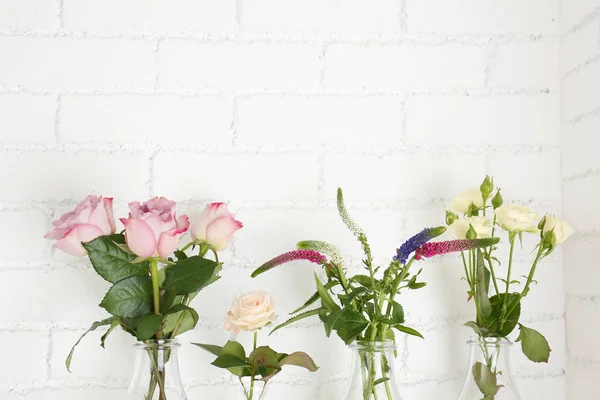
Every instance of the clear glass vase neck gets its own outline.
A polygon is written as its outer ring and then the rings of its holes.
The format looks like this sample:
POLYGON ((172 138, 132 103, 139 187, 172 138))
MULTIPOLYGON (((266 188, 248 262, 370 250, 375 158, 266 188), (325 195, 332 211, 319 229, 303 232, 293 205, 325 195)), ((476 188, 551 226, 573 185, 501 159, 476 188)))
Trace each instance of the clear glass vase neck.
POLYGON ((360 341, 352 343, 349 347, 352 351, 352 357, 349 383, 346 391, 343 400, 399 400, 401 399, 396 382, 395 371, 396 346, 394 342, 390 340, 384 341, 360 341))
POLYGON ((138 343, 134 346, 137 351, 133 376, 127 392, 129 400, 188 400, 181 380, 178 361, 178 352, 180 345, 176 339, 172 340, 150 340, 138 343))
POLYGON ((512 378, 511 359, 511 348, 513 343, 504 338, 495 338, 473 337, 466 343, 469 347, 470 353, 466 380, 461 394, 458 400, 479 400, 483 398, 487 400, 521 400, 512 378))

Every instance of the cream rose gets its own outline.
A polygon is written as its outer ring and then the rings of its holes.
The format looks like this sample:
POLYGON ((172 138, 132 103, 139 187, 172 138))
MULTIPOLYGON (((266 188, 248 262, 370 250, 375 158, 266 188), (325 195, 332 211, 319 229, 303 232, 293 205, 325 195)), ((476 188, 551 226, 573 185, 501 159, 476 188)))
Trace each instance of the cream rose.
POLYGON ((543 231, 544 236, 548 232, 553 230, 556 240, 555 244, 559 245, 564 243, 575 231, 567 222, 559 219, 553 216, 547 216, 543 231))
MULTIPOLYGON (((472 189, 466 191, 462 193, 458 196, 453 199, 450 207, 453 212, 466 214, 473 203, 477 208, 483 208, 483 197, 482 192, 478 189, 472 189)), ((488 198, 492 198, 491 193, 488 198)))
POLYGON ((508 204, 500 207, 495 210, 498 222, 505 230, 515 232, 524 232, 537 233, 538 231, 537 226, 538 214, 533 210, 517 204, 508 204))
POLYGON ((453 234, 457 239, 466 239, 467 233, 471 225, 476 233, 478 238, 486 238, 490 237, 490 233, 492 226, 492 221, 485 217, 481 216, 475 216, 462 219, 458 219, 453 222, 449 227, 453 234))
POLYGON ((268 293, 263 291, 255 291, 239 296, 233 302, 231 308, 227 314, 225 325, 225 329, 229 331, 234 331, 237 335, 242 331, 249 331, 254 332, 273 322, 276 317, 276 303, 268 293))

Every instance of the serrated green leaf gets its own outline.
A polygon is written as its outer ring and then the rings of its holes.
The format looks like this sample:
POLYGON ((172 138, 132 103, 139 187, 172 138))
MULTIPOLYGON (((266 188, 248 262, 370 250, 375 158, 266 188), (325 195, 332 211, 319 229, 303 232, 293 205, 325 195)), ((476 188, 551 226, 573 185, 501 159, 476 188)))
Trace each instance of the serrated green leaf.
POLYGON ((183 304, 177 304, 170 309, 167 313, 165 320, 163 331, 166 335, 177 330, 177 336, 195 328, 199 320, 199 314, 192 308, 183 304), (179 327, 176 325, 181 324, 179 327))
POLYGON ((317 309, 306 311, 291 318, 276 327, 271 331, 269 335, 270 335, 279 330, 294 323, 306 318, 320 314, 326 312, 326 310, 321 308, 320 308, 318 309, 317 309))
POLYGON ((152 290, 152 283, 150 277, 133 276, 125 279, 118 282, 111 287, 100 304, 100 306, 107 310, 112 315, 124 318, 136 318, 150 313, 153 307, 152 290))
POLYGON ((197 256, 194 256, 180 261, 166 270, 166 275, 163 287, 166 289, 171 290, 180 295, 189 294, 200 290, 208 285, 218 278, 216 274, 220 268, 220 264, 214 261, 197 256))
POLYGON ((516 341, 521 343, 521 347, 524 354, 532 361, 538 363, 546 363, 548 362, 551 350, 549 345, 545 337, 537 331, 519 324, 520 333, 516 341))
POLYGON ((337 321, 336 330, 339 337, 347 344, 351 343, 353 341, 369 326, 369 321, 361 314, 350 309, 343 309, 337 321))
POLYGON ((148 276, 149 272, 149 265, 147 261, 137 263, 133 263, 136 258, 135 254, 128 253, 119 247, 118 242, 124 242, 124 235, 111 235, 107 236, 102 236, 95 239, 90 242, 82 244, 87 251, 91 262, 94 268, 99 275, 110 283, 116 283, 126 278, 134 276, 148 276))
POLYGON ((476 362, 472 368, 472 373, 475 381, 479 389, 483 395, 492 398, 496 395, 503 386, 504 385, 497 385, 497 377, 491 370, 488 366, 480 362, 476 362))

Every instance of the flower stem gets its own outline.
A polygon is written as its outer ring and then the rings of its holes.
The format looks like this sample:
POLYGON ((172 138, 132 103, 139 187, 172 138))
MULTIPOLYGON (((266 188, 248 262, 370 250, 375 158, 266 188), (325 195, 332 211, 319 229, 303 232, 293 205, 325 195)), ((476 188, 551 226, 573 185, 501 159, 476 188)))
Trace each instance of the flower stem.
MULTIPOLYGON (((250 387, 248 400, 252 400, 253 398, 255 382, 255 376, 253 372, 253 374, 251 377, 251 382, 250 387)), ((255 350, 257 349, 258 331, 254 332, 253 345, 253 350, 255 350)))
MULTIPOLYGON (((153 258, 149 259, 151 270, 151 274, 153 290, 153 298, 154 314, 156 315, 160 314, 160 291, 159 280, 158 261, 153 258)), ((156 339, 163 339, 163 333, 160 329, 156 334, 156 339)))

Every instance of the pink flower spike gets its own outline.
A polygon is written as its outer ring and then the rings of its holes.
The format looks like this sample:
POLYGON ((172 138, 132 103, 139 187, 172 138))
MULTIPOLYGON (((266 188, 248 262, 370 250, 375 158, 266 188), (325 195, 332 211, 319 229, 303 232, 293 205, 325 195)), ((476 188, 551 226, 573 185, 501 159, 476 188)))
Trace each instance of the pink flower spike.
POLYGON ((468 240, 468 239, 439 242, 432 242, 426 243, 415 250, 415 259, 419 260, 449 253, 466 251, 471 249, 487 247, 497 244, 499 242, 499 238, 486 238, 482 239, 468 240))
POLYGON ((322 254, 316 251, 310 250, 294 250, 283 254, 267 262, 255 270, 251 275, 253 278, 275 267, 286 263, 291 261, 300 260, 305 260, 317 264, 322 264, 326 261, 326 257, 322 254))

